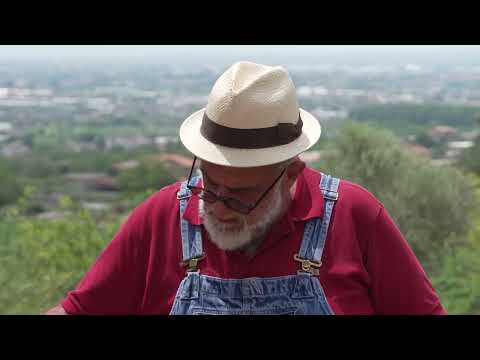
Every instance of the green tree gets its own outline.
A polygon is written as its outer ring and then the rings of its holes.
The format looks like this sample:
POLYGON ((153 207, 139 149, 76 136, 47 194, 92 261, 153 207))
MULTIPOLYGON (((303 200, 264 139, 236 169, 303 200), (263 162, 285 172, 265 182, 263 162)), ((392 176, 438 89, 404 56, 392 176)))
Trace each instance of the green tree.
POLYGON ((123 191, 129 194, 144 192, 150 189, 157 190, 175 181, 175 178, 165 169, 161 163, 148 164, 144 162, 141 162, 140 166, 133 169, 122 172, 119 176, 120 185, 122 190, 123 191))
POLYGON ((470 215, 475 203, 472 195, 473 187, 466 177, 458 170, 447 167, 441 168, 430 165, 427 160, 417 158, 405 151, 394 136, 389 131, 374 129, 364 124, 348 123, 330 145, 330 151, 325 153, 324 159, 319 165, 322 170, 364 186, 382 202, 395 220, 428 271, 435 269, 444 249, 449 246, 454 247, 466 243, 467 232, 471 221, 470 215))
POLYGON ((338 137, 329 142, 322 161, 317 165, 321 170, 362 185, 372 192, 385 206, 397 223, 427 272, 447 311, 452 314, 480 314, 480 207, 480 179, 465 175, 456 169, 448 167, 439 168, 431 166, 428 161, 416 158, 402 149, 397 138, 387 131, 372 128, 363 124, 350 123, 340 130, 338 137))
POLYGON ((103 218, 94 217, 89 211, 82 210, 67 198, 61 200, 61 206, 64 216, 53 220, 41 220, 24 216, 24 209, 28 209, 30 197, 34 194, 27 192, 17 206, 9 209, 0 214, 0 256, 2 263, 0 270, 0 314, 37 314, 42 313, 52 307, 65 296, 67 292, 73 289, 107 244, 113 237, 123 219, 118 217, 112 218, 103 218))
POLYGON ((462 166, 468 171, 478 174, 476 175, 480 175, 480 140, 476 139, 478 140, 474 143, 474 146, 466 150, 462 157, 460 161, 461 166, 462 166))
POLYGON ((475 125, 475 118, 479 111, 479 107, 426 104, 383 104, 381 105, 365 105, 359 106, 351 111, 350 115, 352 119, 364 122, 369 122, 377 124, 390 129, 400 135, 405 135, 424 130, 432 126, 441 124, 452 126, 459 128, 470 129, 475 125))
POLYGON ((415 137, 415 141, 419 144, 425 147, 430 148, 431 148, 437 145, 436 143, 429 134, 425 131, 423 131, 415 137))
MULTIPOLYGON (((478 134, 475 139, 474 146, 466 150, 463 155, 460 161, 460 165, 466 170, 474 173, 480 176, 480 134, 478 134)), ((480 112, 475 115, 475 122, 479 131, 480 129, 480 112)))
POLYGON ((474 116, 475 124, 478 126, 480 126, 480 111, 478 114, 477 112, 474 116))
MULTIPOLYGON (((437 271, 432 280, 437 290, 440 294, 444 305, 450 313, 457 314, 480 314, 480 209, 476 208, 472 214, 473 220, 472 225, 469 230, 468 238, 468 242, 465 246, 447 249, 444 254, 442 261, 437 271)), ((476 189, 474 195, 476 203, 480 203, 480 176, 472 179, 476 189)))
POLYGON ((13 172, 10 165, 7 161, 0 159, 0 207, 13 202, 21 195, 22 189, 21 185, 13 172))

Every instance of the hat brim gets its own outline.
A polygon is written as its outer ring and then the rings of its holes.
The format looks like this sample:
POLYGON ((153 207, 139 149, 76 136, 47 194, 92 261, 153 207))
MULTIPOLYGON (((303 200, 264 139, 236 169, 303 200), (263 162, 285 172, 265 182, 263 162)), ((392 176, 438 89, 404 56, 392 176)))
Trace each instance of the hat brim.
POLYGON ((182 124, 180 128, 180 139, 187 149, 199 158, 215 164, 234 167, 252 167, 263 166, 273 164, 287 160, 296 156, 307 150, 317 142, 321 134, 321 127, 317 119, 307 111, 300 109, 300 115, 303 122, 302 134, 295 140, 288 144, 273 147, 256 149, 241 149, 222 146, 214 144, 202 136, 200 129, 205 108, 203 108, 190 115, 182 124))

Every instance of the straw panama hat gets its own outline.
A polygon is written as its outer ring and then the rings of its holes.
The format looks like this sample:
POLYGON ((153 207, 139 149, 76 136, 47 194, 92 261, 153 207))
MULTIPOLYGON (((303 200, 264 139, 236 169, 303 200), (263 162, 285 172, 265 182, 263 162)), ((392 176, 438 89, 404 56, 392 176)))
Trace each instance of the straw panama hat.
POLYGON ((314 116, 299 107, 294 84, 286 70, 279 66, 274 67, 248 62, 236 62, 218 78, 211 91, 206 107, 197 111, 184 120, 180 128, 180 139, 187 149, 199 158, 218 165, 237 167, 254 167, 274 164, 294 157, 307 150, 317 142, 321 133, 321 126, 314 116))

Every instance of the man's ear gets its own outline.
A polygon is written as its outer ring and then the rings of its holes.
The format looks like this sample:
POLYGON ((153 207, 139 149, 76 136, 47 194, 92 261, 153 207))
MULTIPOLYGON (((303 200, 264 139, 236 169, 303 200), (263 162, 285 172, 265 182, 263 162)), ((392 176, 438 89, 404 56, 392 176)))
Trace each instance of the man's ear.
POLYGON ((288 187, 292 186, 293 184, 304 169, 306 165, 304 161, 301 160, 297 157, 294 162, 291 163, 288 167, 286 172, 287 184, 288 187))

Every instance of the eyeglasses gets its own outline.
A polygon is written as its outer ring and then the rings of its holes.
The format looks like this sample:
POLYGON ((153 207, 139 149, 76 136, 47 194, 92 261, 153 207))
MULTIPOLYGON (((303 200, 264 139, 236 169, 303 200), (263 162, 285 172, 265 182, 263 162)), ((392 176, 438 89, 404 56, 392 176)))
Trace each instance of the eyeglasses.
POLYGON ((190 189, 193 194, 197 196, 201 199, 209 203, 214 203, 218 201, 222 201, 225 205, 227 207, 237 212, 241 213, 245 215, 249 214, 252 210, 256 208, 263 199, 279 180, 285 172, 286 168, 284 168, 280 174, 275 180, 265 191, 254 204, 246 204, 239 200, 234 198, 221 196, 209 190, 199 187, 190 185, 191 178, 195 164, 197 158, 195 157, 192 165, 187 183, 187 187, 190 189))

